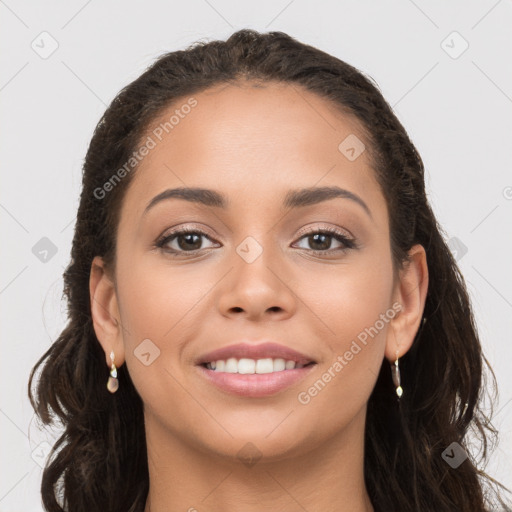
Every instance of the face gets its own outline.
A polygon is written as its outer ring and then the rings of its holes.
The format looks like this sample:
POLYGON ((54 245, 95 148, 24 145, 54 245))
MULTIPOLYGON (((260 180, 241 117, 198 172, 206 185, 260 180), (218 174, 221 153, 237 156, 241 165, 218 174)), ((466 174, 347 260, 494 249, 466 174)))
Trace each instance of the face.
POLYGON ((115 364, 125 364, 144 404, 147 427, 193 446, 205 453, 232 457, 249 440, 266 456, 277 458, 305 452, 348 430, 357 419, 359 429, 391 336, 390 321, 396 313, 387 206, 370 165, 367 151, 361 151, 364 138, 358 122, 335 111, 330 103, 296 86, 239 84, 213 88, 194 95, 195 107, 182 109, 189 97, 167 109, 146 134, 155 142, 139 166, 123 201, 118 229, 115 306, 122 328, 115 364), (205 377, 206 369, 196 364, 201 355, 242 341, 254 345, 267 340, 299 352, 315 362, 293 382, 265 396, 243 396, 218 387, 205 377), (148 208, 153 199, 166 190, 185 187, 208 189, 223 197, 225 204, 206 204, 177 197, 160 198, 148 208), (326 187, 347 191, 301 202, 295 192, 326 187), (178 109, 180 114, 167 133, 161 127, 178 109), (283 203, 291 198, 294 205, 283 203))

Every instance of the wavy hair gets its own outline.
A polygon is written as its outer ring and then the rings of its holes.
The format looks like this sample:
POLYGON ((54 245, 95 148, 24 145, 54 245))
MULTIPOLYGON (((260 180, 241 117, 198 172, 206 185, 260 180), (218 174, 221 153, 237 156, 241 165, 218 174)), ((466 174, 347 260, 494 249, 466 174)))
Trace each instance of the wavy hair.
POLYGON ((372 167, 387 204, 390 221, 390 240, 394 270, 400 269, 407 260, 407 251, 416 243, 426 249, 429 279, 423 322, 410 349, 401 359, 401 376, 408 390, 397 404, 388 363, 384 360, 374 389, 368 401, 365 431, 364 472, 366 487, 376 512, 464 512, 485 512, 498 503, 506 507, 497 489, 509 490, 477 467, 488 457, 489 443, 496 442, 497 432, 484 412, 487 366, 496 396, 496 377, 483 354, 465 282, 427 200, 424 181, 424 168, 420 155, 373 80, 345 62, 280 32, 261 33, 246 28, 233 33, 226 41, 199 41, 183 50, 163 54, 136 79, 121 90, 108 107, 96 127, 84 161, 82 187, 71 253, 71 260, 64 273, 64 292, 68 306, 68 322, 63 332, 32 368, 28 385, 29 398, 38 417, 48 426, 59 418, 64 431, 55 444, 42 474, 41 493, 46 512, 143 512, 149 488, 149 478, 142 401, 124 364, 118 371, 121 386, 114 396, 104 388, 108 374, 104 353, 96 337, 91 316, 89 285, 91 261, 100 254, 113 274, 115 268, 116 234, 121 203, 137 167, 100 199, 97 192, 140 146, 153 122, 175 101, 216 85, 226 85, 246 80, 256 83, 284 82, 298 90, 309 90, 332 104, 339 112, 359 121, 364 133, 372 167), (458 443, 469 456, 456 470, 449 466, 441 454, 452 442, 458 443), (479 458, 469 449, 476 439, 479 458))

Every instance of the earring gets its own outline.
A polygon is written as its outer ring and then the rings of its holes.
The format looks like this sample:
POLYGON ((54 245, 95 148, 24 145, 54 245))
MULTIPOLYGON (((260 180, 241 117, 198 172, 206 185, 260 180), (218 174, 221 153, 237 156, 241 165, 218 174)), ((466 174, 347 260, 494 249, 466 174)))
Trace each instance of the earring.
POLYGON ((107 386, 108 391, 112 393, 114 393, 118 390, 119 384, 117 377, 117 371, 116 367, 114 363, 114 352, 112 351, 111 350, 110 357, 112 363, 111 366, 110 375, 108 379, 107 386))
POLYGON ((390 365, 391 367, 392 378, 393 382, 396 387, 396 393, 398 397, 399 400, 403 393, 403 390, 401 386, 400 373, 398 359, 398 348, 396 354, 396 358, 395 363, 390 365))

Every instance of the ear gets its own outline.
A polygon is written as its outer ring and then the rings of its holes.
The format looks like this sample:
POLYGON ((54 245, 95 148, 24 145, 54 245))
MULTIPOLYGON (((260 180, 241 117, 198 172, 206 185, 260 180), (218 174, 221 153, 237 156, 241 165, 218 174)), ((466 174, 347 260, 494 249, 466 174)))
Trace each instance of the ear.
POLYGON ((390 322, 391 334, 386 341, 385 356, 390 363, 395 362, 398 349, 398 357, 402 357, 411 348, 416 334, 421 324, 428 288, 428 271, 425 248, 421 245, 414 245, 409 252, 410 261, 405 263, 404 268, 399 271, 399 278, 394 293, 394 299, 401 307, 400 311, 390 322))
POLYGON ((124 345, 122 337, 122 330, 116 292, 114 283, 107 273, 103 259, 97 255, 93 260, 91 267, 89 287, 90 293, 92 321, 96 336, 105 353, 105 359, 108 367, 111 366, 110 354, 113 350, 115 357, 114 363, 117 367, 121 366, 125 359, 124 349, 124 345))

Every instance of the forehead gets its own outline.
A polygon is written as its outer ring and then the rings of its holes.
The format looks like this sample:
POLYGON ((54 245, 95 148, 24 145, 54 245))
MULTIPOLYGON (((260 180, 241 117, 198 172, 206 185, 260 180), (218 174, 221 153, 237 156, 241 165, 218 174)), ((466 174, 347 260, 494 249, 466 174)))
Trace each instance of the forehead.
POLYGON ((131 216, 140 216, 151 199, 167 188, 182 187, 200 187, 222 190, 238 211, 280 200, 288 190, 306 187, 337 185, 365 197, 365 201, 374 202, 382 199, 370 165, 368 152, 364 150, 357 158, 347 158, 346 145, 355 146, 356 152, 364 149, 364 134, 357 119, 342 114, 334 108, 333 104, 296 85, 271 83, 267 84, 242 83, 217 86, 193 95, 181 98, 165 109, 153 122, 143 137, 143 141, 151 140, 152 148, 139 164, 123 203, 123 208, 129 209, 131 216))

